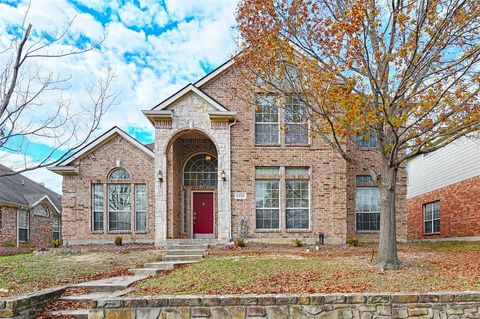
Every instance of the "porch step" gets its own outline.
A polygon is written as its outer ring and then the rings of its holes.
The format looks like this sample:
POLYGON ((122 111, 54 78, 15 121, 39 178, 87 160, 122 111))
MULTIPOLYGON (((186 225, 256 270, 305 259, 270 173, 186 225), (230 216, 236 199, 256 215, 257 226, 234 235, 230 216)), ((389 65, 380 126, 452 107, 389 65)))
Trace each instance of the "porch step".
POLYGON ((54 311, 50 314, 54 317, 59 316, 70 318, 84 319, 88 319, 89 309, 78 309, 74 310, 66 310, 54 311))
POLYGON ((166 255, 162 257, 162 261, 168 261, 176 263, 176 262, 181 261, 197 261, 201 260, 203 256, 201 255, 175 255, 171 256, 167 254, 168 255, 166 255))
POLYGON ((174 248, 176 249, 168 249, 166 255, 170 256, 177 255, 203 255, 203 254, 205 251, 205 249, 185 249, 178 247, 174 248))
POLYGON ((85 288, 91 293, 98 292, 114 292, 120 290, 124 290, 130 287, 135 282, 146 278, 146 276, 124 276, 120 277, 116 277, 105 279, 81 283, 72 287, 76 287, 85 288))
POLYGON ((194 263, 198 261, 186 261, 170 262, 166 262, 160 261, 162 262, 157 262, 147 263, 143 266, 146 268, 153 268, 161 270, 170 270, 175 268, 175 266, 180 265, 194 263))
POLYGON ((203 251, 207 249, 209 245, 205 244, 174 244, 166 246, 167 252, 173 250, 203 250, 203 251))
POLYGON ((130 288, 128 289, 116 291, 112 293, 103 293, 99 292, 79 295, 76 295, 64 296, 59 299, 61 300, 74 302, 87 303, 99 300, 100 299, 123 296, 133 291, 134 290, 130 288))
POLYGON ((136 269, 129 269, 129 271, 134 273, 137 276, 154 276, 163 271, 165 271, 164 270, 156 268, 140 268, 136 269))

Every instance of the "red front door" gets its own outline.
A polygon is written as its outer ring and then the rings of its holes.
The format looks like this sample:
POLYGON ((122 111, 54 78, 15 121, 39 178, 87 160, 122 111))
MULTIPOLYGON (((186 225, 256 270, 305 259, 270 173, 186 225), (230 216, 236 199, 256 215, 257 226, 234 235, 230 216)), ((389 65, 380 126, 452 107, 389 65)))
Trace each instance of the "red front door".
POLYGON ((213 234, 213 193, 195 192, 193 194, 193 234, 213 234))

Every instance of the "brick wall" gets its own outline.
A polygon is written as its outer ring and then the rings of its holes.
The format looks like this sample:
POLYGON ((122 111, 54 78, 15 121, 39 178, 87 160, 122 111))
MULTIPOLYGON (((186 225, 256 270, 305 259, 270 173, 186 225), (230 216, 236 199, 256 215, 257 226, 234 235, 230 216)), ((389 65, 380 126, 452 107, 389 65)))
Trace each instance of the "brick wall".
POLYGON ((0 230, 0 245, 4 245, 6 242, 11 240, 12 242, 16 243, 16 239, 17 235, 16 230, 16 216, 17 208, 9 207, 0 207, 0 211, 2 216, 2 227, 0 230))
POLYGON ((408 199, 408 235, 409 239, 426 239, 456 237, 480 236, 480 175, 448 186, 437 190, 408 199), (440 201, 440 234, 424 234, 424 222, 423 205, 437 200, 440 201))
MULTIPOLYGON (((63 238, 70 243, 105 242, 112 243, 119 232, 108 232, 108 212, 107 201, 104 199, 104 231, 98 232, 92 232, 91 194, 92 183, 108 183, 108 173, 116 167, 116 161, 120 160, 121 166, 128 170, 132 176, 131 184, 146 184, 148 201, 147 210, 147 231, 139 233, 131 232, 120 232, 125 241, 129 241, 132 237, 137 241, 153 241, 154 237, 154 186, 153 182, 154 174, 154 159, 117 134, 78 161, 80 176, 63 176, 63 238)), ((107 190, 104 186, 104 196, 107 197, 107 190)), ((134 229, 133 218, 133 209, 132 212, 132 230, 134 229)))
MULTIPOLYGON (((310 146, 289 146, 284 143, 284 131, 280 132, 280 146, 255 146, 254 118, 256 106, 247 104, 245 100, 253 97, 245 96, 239 97, 237 92, 231 88, 237 88, 236 82, 240 78, 233 69, 219 76, 206 85, 203 90, 231 110, 237 112, 236 123, 232 128, 231 135, 232 179, 232 229, 234 236, 238 235, 239 223, 242 218, 248 222, 248 237, 253 238, 316 238, 319 232, 323 232, 327 243, 344 243, 347 236, 355 235, 355 174, 366 175, 360 171, 350 166, 328 145, 319 138, 312 138, 310 146), (286 231, 284 225, 279 231, 273 232, 255 230, 255 166, 310 166, 311 176, 310 184, 311 191, 310 216, 311 226, 309 231, 297 232, 286 231), (247 192, 247 200, 235 200, 233 196, 234 192, 247 192)), ((397 202, 397 227, 400 240, 406 240, 406 176, 403 168, 399 175, 397 202)), ((355 156, 364 158, 366 162, 375 167, 379 161, 371 151, 352 149, 353 145, 349 151, 356 152, 355 156)), ((362 239, 376 240, 379 234, 361 234, 362 239)), ((281 224, 285 225, 284 208, 280 208, 280 214, 281 224)), ((281 198, 286 198, 282 189, 281 198)))

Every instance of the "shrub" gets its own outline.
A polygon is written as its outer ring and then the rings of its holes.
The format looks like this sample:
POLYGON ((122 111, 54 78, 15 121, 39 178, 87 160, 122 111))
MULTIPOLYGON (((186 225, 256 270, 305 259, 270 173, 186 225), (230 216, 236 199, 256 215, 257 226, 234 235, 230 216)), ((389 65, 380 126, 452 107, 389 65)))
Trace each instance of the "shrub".
POLYGON ((234 243, 236 247, 245 247, 245 242, 243 238, 238 238, 234 240, 234 243))
POLYGON ((16 247, 16 245, 14 241, 13 240, 9 240, 5 242, 5 247, 9 247, 11 248, 16 247))
POLYGON ((293 245, 296 247, 301 247, 303 246, 303 242, 299 239, 294 239, 293 241, 293 245))
POLYGON ((351 237, 347 237, 346 243, 350 246, 354 246, 355 247, 359 245, 359 241, 357 237, 353 236, 351 237))
POLYGON ((51 247, 56 248, 57 248, 62 245, 62 243, 60 239, 51 239, 51 247))
POLYGON ((123 237, 121 236, 116 236, 114 241, 115 245, 120 246, 122 246, 123 241, 123 237))

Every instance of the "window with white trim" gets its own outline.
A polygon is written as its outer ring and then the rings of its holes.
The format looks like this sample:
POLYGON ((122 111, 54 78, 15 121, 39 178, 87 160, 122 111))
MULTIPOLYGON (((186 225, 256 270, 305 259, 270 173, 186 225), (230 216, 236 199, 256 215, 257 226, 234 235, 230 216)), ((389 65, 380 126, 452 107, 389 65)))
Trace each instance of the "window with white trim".
POLYGON ((279 229, 280 195, 279 188, 280 190, 279 179, 279 167, 256 167, 256 176, 267 179, 256 179, 255 184, 256 215, 256 229, 279 229))
POLYGON ((29 240, 29 224, 30 220, 29 216, 29 212, 25 210, 18 210, 17 213, 17 225, 18 241, 23 242, 25 242, 29 240))
POLYGON ((265 96, 257 96, 257 105, 255 113, 255 144, 279 144, 279 107, 276 102, 274 95, 269 95, 265 96))
POLYGON ((56 215, 54 215, 53 218, 53 237, 55 240, 59 240, 61 238, 60 221, 60 216, 56 215))
POLYGON ((356 187, 356 230, 360 232, 379 231, 380 229, 380 191, 378 187, 356 187))
POLYGON ((214 156, 205 153, 201 153, 193 156, 189 159, 187 161, 184 168, 184 186, 216 186, 218 179, 218 167, 217 160, 214 156))
POLYGON ((300 98, 294 96, 288 98, 285 107, 285 114, 284 112, 286 129, 285 136, 285 144, 301 145, 305 145, 309 143, 308 132, 308 117, 303 106, 300 98))
POLYGON ((126 169, 122 168, 116 168, 110 173, 109 178, 111 180, 127 180, 131 178, 130 174, 126 169))
POLYGON ((39 216, 48 217, 49 213, 47 206, 42 203, 38 204, 33 208, 33 214, 39 216))
POLYGON ((142 231, 146 231, 147 227, 147 207, 146 184, 136 184, 135 187, 135 230, 138 232, 142 231))
POLYGON ((92 187, 92 231, 104 231, 104 197, 103 184, 93 184, 92 187))
POLYGON ((431 234, 440 233, 440 201, 433 201, 435 202, 428 203, 423 205, 424 211, 424 230, 425 234, 431 234))
POLYGON ((295 179, 291 180, 287 179, 285 182, 286 192, 286 229, 309 229, 309 180, 299 180, 295 179))
POLYGON ((131 231, 131 184, 109 184, 108 187, 109 227, 109 231, 131 231))
POLYGON ((357 147, 362 148, 377 148, 379 144, 378 143, 378 139, 377 134, 374 130, 370 130, 365 132, 357 134, 356 137, 356 143, 357 147))

